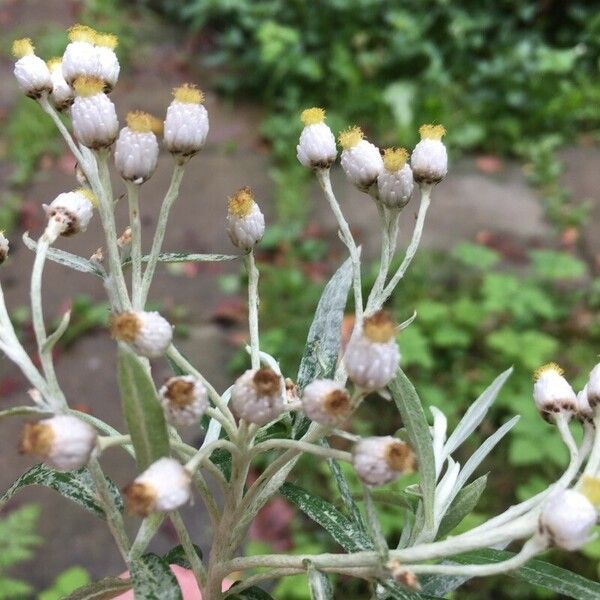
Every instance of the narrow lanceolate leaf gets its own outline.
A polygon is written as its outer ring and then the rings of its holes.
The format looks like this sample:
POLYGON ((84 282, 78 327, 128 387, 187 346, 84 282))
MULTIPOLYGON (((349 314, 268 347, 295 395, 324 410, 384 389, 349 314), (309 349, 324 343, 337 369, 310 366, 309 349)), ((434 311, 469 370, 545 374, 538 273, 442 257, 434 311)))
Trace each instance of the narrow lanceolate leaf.
POLYGON ((512 367, 499 375, 469 408, 453 432, 449 437, 444 448, 444 458, 448 456, 466 440, 481 423, 495 400, 500 390, 513 371, 512 367))
POLYGON ((74 591, 62 600, 111 600, 117 595, 125 592, 131 589, 132 585, 130 579, 123 579, 115 577, 110 577, 88 584, 74 591))
POLYGON ((437 537, 440 538, 451 532, 463 519, 473 511, 486 487, 487 481, 487 474, 480 477, 460 490, 450 505, 439 526, 437 537))
POLYGON ((403 371, 399 369, 395 378, 388 386, 400 414, 408 436, 409 441, 417 457, 419 474, 421 478, 420 485, 422 493, 425 521, 429 526, 433 526, 434 508, 434 499, 436 480, 435 462, 432 447, 432 440, 429 428, 421 402, 414 387, 403 371))
POLYGON ((325 287, 318 304, 309 332, 297 378, 297 383, 301 389, 317 378, 325 378, 333 376, 339 354, 341 342, 341 327, 345 308, 352 281, 352 264, 348 258, 334 274, 325 287))
POLYGON ((167 562, 155 554, 149 553, 134 561, 130 565, 133 587, 136 600, 182 600, 181 590, 176 579, 167 562))
POLYGON ((349 552, 364 550, 373 548, 372 543, 362 529, 350 520, 326 500, 314 495, 300 487, 288 482, 283 484, 280 489, 280 493, 288 500, 294 504, 312 520, 325 529, 337 543, 349 552))
POLYGON ((118 378, 124 412, 135 451, 139 469, 143 470, 156 460, 169 454, 169 445, 167 429, 162 407, 161 407, 154 384, 145 366, 135 354, 123 348, 119 348, 118 357, 118 378))
POLYGON ((333 600, 333 590, 331 584, 327 575, 317 570, 311 562, 307 560, 308 566, 307 572, 311 598, 313 600, 333 600))
POLYGON ((37 416, 47 414, 51 414, 51 411, 42 409, 42 408, 35 406, 18 406, 14 407, 0 411, 0 419, 7 417, 16 416, 32 416, 36 415, 37 416))
POLYGON ((56 330, 52 334, 48 336, 45 342, 42 347, 42 352, 49 352, 56 344, 60 339, 65 332, 70 322, 71 310, 65 312, 56 330))
MULTIPOLYGON (((212 262, 231 261, 242 258, 241 255, 208 254, 189 253, 180 252, 182 253, 161 253, 158 258, 158 262, 167 263, 198 262, 212 262)), ((130 257, 123 261, 122 266, 126 266, 130 265, 132 261, 130 257)), ((142 257, 142 262, 149 262, 149 256, 147 255, 142 257)))
MULTIPOLYGON (((95 488, 91 475, 86 468, 68 472, 56 471, 41 464, 33 467, 18 478, 0 498, 0 508, 6 504, 18 491, 27 486, 38 485, 48 487, 56 491, 66 498, 72 501, 100 517, 104 518, 105 514, 97 499, 95 488)), ((119 509, 123 509, 122 499, 118 490, 113 483, 109 481, 110 488, 119 509)))
MULTIPOLYGON (((600 583, 585 578, 570 571, 540 560, 531 560, 524 566, 506 574, 534 585, 540 586, 559 594, 578 600, 597 600, 600 596, 600 583)), ((485 549, 478 551, 472 552, 452 558, 452 562, 462 564, 494 564, 512 558, 515 553, 499 550, 485 549)))
POLYGON ((228 600, 274 600, 272 596, 257 586, 253 586, 236 594, 228 596, 228 600))
MULTIPOLYGON (((47 252, 47 258, 52 261, 77 271, 92 274, 104 279, 105 273, 102 267, 92 261, 68 252, 54 248, 49 248, 47 252)), ((35 251, 37 247, 37 242, 30 238, 26 231, 22 238, 25 245, 31 250, 35 251)))

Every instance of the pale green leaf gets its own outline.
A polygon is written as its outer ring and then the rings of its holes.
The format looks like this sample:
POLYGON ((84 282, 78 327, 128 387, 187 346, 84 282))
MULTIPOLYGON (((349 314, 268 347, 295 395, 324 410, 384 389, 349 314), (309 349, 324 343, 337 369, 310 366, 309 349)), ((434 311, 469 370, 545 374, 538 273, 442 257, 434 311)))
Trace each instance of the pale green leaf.
POLYGON ((308 566, 307 572, 310 592, 312 600, 333 600, 333 590, 328 576, 315 568, 311 561, 306 561, 308 566))
MULTIPOLYGON (((174 253, 161 253, 158 257, 158 262, 167 263, 198 262, 211 262, 232 261, 240 258, 244 255, 205 254, 178 252, 174 253)), ((129 256, 121 265, 125 267, 131 265, 132 260, 129 256)), ((142 256, 142 262, 149 262, 149 255, 142 256)))
POLYGON ((130 579, 123 579, 115 577, 108 577, 84 586, 76 590, 63 600, 111 600, 116 596, 129 590, 132 585, 130 579))
POLYGON ((157 555, 149 553, 132 562, 131 567, 131 574, 135 597, 136 600, 182 600, 181 590, 176 579, 167 562, 157 555))
POLYGON ((487 474, 480 477, 459 491, 446 512, 439 526, 437 537, 442 537, 449 533, 468 515, 473 511, 482 494, 485 489, 487 482, 487 474))

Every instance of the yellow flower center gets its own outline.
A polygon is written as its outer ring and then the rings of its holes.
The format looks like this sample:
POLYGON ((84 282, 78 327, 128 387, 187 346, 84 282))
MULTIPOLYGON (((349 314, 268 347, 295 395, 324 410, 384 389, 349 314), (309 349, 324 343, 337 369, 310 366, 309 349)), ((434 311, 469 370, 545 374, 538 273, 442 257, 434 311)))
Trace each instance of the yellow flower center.
POLYGON ((535 370, 534 375, 534 381, 538 381, 544 374, 550 372, 554 372, 561 376, 565 372, 557 363, 551 362, 535 370))
POLYGON ((104 88, 104 81, 99 78, 91 76, 80 76, 74 82, 73 86, 77 95, 83 97, 91 97, 103 92, 104 88))
POLYGON ((118 38, 116 35, 108 33, 96 33, 94 37, 94 41, 96 45, 108 48, 114 50, 117 46, 119 42, 118 38))
POLYGON ((34 47, 30 38, 22 38, 14 41, 12 45, 12 52, 15 58, 19 59, 25 56, 34 54, 34 47))
POLYGON ((321 123, 325 120, 325 111, 323 108, 313 107, 302 111, 300 118, 304 125, 311 125, 321 123))
POLYGON ((98 208, 98 200, 96 196, 89 188, 82 187, 75 190, 74 189, 75 193, 78 193, 82 195, 87 198, 94 208, 98 208))
POLYGON ((85 25, 77 24, 68 29, 68 39, 72 42, 87 42, 91 44, 95 43, 97 32, 92 28, 85 25))
POLYGON ((146 112, 139 111, 128 112, 126 119, 128 128, 135 132, 144 133, 152 132, 156 134, 161 134, 163 127, 163 123, 161 120, 146 112))
POLYGON ((47 456, 51 450, 54 439, 54 433, 51 426, 42 422, 36 423, 26 423, 23 427, 19 449, 21 453, 37 455, 43 458, 47 456))
POLYGON ((53 57, 47 61, 47 65, 50 70, 52 71, 56 69, 58 69, 62 67, 62 59, 59 57, 53 57))
POLYGON ((233 196, 229 198, 228 211, 230 215, 234 215, 240 218, 244 218, 251 212, 255 202, 251 189, 248 187, 244 187, 239 190, 233 196))
POLYGON ((385 169, 390 172, 396 172, 403 168, 408 160, 409 154, 407 150, 403 148, 386 148, 384 151, 384 155, 383 160, 385 169))
POLYGON ((200 104, 204 101, 204 93, 193 84, 186 83, 181 86, 173 89, 173 95, 176 100, 183 103, 200 104))
POLYGON ((156 500, 156 490, 150 485, 143 483, 132 483, 123 488, 123 494, 125 498, 127 511, 131 514, 145 517, 152 511, 156 500))
POLYGON ((419 131, 421 139, 425 139, 440 140, 445 135, 446 131, 444 127, 440 125, 425 124, 420 127, 419 131))
POLYGON ((581 486, 581 493, 596 507, 600 507, 600 478, 596 477, 588 476, 584 476, 581 486))
POLYGON ((369 317, 365 318, 363 328, 363 333, 366 338, 375 343, 386 343, 395 337, 395 325, 389 314, 384 311, 379 311, 369 317))
POLYGON ((360 127, 354 126, 340 133, 338 138, 339 142, 343 149, 347 150, 355 146, 363 139, 364 135, 360 127))
POLYGON ((132 343, 137 339, 141 325, 140 320, 136 314, 132 312, 124 312, 111 316, 109 323, 110 332, 112 337, 117 340, 132 343))

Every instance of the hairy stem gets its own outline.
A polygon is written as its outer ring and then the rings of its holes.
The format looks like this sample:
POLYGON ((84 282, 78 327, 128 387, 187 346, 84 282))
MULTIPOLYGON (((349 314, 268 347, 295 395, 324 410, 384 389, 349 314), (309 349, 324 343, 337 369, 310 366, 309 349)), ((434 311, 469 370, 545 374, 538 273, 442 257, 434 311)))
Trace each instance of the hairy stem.
POLYGON ((202 588, 206 580, 206 570, 194 547, 191 539, 184 522, 179 512, 177 511, 170 514, 170 519, 174 527, 178 537, 199 587, 202 588))
POLYGON ((141 224, 139 205, 139 198, 140 186, 130 182, 126 182, 128 202, 130 227, 132 235, 131 248, 132 274, 132 302, 134 310, 143 310, 141 303, 142 263, 141 224))
POLYGON ((245 257, 245 264, 248 276, 248 295, 249 317, 249 326, 252 369, 260 369, 260 349, 259 338, 258 309, 259 303, 258 286, 259 272, 256 266, 254 250, 251 250, 245 257))

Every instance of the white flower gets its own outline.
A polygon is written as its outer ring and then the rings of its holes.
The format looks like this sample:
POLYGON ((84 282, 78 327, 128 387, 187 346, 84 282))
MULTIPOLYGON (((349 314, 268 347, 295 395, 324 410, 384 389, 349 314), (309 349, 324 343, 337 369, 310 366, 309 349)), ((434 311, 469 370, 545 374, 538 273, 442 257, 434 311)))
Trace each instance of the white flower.
POLYGON ((9 251, 9 243, 8 239, 4 236, 4 232, 0 230, 0 264, 4 263, 8 255, 9 251))
POLYGON ((257 370, 249 369, 235 381, 231 395, 231 408, 235 415, 239 418, 262 426, 278 417, 285 405, 285 394, 284 383, 281 377, 270 368, 265 367, 257 370))
POLYGON ((98 58, 95 46, 95 40, 97 33, 94 29, 83 25, 75 25, 69 29, 68 36, 70 41, 63 54, 62 61, 62 69, 64 78, 68 84, 72 86, 77 78, 84 77, 97 77, 99 70, 98 58))
POLYGON ((103 91, 104 83, 101 79, 86 76, 75 79, 74 86, 76 96, 71 111, 73 130, 79 142, 88 147, 94 149, 109 147, 115 141, 118 131, 118 121, 114 104, 103 91))
POLYGON ((339 142, 343 149, 341 156, 341 163, 346 175, 351 182, 362 191, 366 191, 376 182, 379 175, 383 169, 383 160, 377 147, 371 143, 363 139, 363 133, 361 129, 357 127, 353 127, 343 132, 339 135, 339 142))
POLYGON ((68 471, 77 469, 83 466, 88 462, 96 443, 97 435, 95 429, 83 421, 71 415, 59 415, 34 423, 27 423, 23 429, 20 448, 21 452, 35 455, 41 458, 49 465, 59 470, 68 471))
POLYGON ((243 187, 233 196, 229 199, 227 221, 227 231, 232 243, 237 247, 246 252, 252 249, 263 236, 265 228, 265 223, 264 216, 254 198, 251 190, 247 187, 243 187))
POLYGON ((403 208, 407 204, 410 199, 414 186, 413 174, 410 166, 406 163, 408 156, 408 152, 402 148, 397 149, 387 148, 384 151, 383 163, 384 161, 384 168, 380 173, 377 180, 378 196, 379 200, 386 206, 391 209, 403 208))
POLYGON ((111 334, 115 339, 130 344, 139 355, 149 358, 156 358, 164 355, 172 340, 172 328, 168 321, 157 312, 132 311, 119 313, 112 316, 110 324, 111 334))
POLYGON ((404 473, 409 473, 414 470, 415 462, 414 455, 409 445, 396 438, 389 436, 382 437, 371 437, 360 440, 353 448, 352 457, 353 466, 361 480, 369 486, 380 486, 392 481, 404 473))
POLYGON ((332 426, 338 424, 345 419, 353 409, 350 397, 347 391, 344 387, 332 380, 326 379, 318 379, 307 385, 303 392, 302 403, 304 411, 310 419, 321 424, 332 426))
POLYGON ((588 398, 587 398, 591 408, 593 409, 600 404, 600 362, 591 370, 589 377, 587 385, 587 392, 588 398))
POLYGON ((548 537, 552 544, 564 549, 571 551, 579 549, 589 540, 591 532, 597 521, 597 512, 594 506, 585 495, 569 488, 552 494, 546 503, 540 516, 539 522, 540 532, 548 537))
POLYGON ((94 37, 95 46, 94 48, 96 59, 96 69, 95 76, 103 80, 105 84, 104 92, 109 93, 116 85, 120 71, 120 65, 115 50, 118 43, 118 37, 112 34, 102 33, 97 33, 94 37))
POLYGON ((297 146, 297 158, 302 165, 312 168, 329 168, 336 158, 337 152, 335 138, 329 127, 324 123, 325 115, 325 111, 320 108, 311 108, 303 111, 301 115, 301 119, 305 126, 300 136, 299 142, 297 146))
POLYGON ((13 54, 17 60, 14 66, 14 74, 20 87, 27 96, 35 99, 39 98, 42 94, 51 92, 53 88, 50 72, 48 67, 44 61, 34 53, 34 46, 29 38, 15 40, 12 47, 13 54))
POLYGON ((593 420, 593 411, 590 405, 588 398, 588 390, 586 385, 581 391, 577 393, 576 400, 576 416, 580 421, 585 422, 591 423, 593 420))
POLYGON ((164 139, 166 146, 171 153, 185 157, 194 156, 204 145, 209 129, 208 113, 202 103, 204 99, 203 93, 192 85, 186 84, 173 90, 174 99, 168 107, 164 125, 164 139))
POLYGON ((66 81, 64 78, 62 70, 62 62, 60 58, 54 58, 47 62, 50 73, 53 86, 50 98, 56 109, 62 111, 72 105, 74 98, 74 91, 66 81))
POLYGON ((191 476, 179 462, 173 458, 163 457, 152 464, 129 485, 125 487, 123 491, 126 501, 128 510, 132 513, 141 516, 146 516, 153 512, 161 512, 175 510, 188 502, 191 494, 190 490, 191 476))
POLYGON ((127 127, 121 129, 115 145, 114 159, 117 170, 123 179, 139 184, 149 179, 156 169, 159 151, 158 143, 155 133, 162 128, 162 123, 151 115, 141 111, 127 113, 127 127))
POLYGON ((440 125, 423 125, 420 129, 421 140, 415 147, 411 156, 411 165, 415 181, 419 183, 432 184, 438 183, 446 176, 448 168, 448 161, 446 149, 440 138, 446 133, 444 127, 440 125))
POLYGON ((563 371, 559 366, 554 363, 550 363, 537 370, 535 374, 535 382, 533 390, 533 395, 534 401, 540 413, 546 420, 551 421, 555 415, 562 412, 569 416, 576 411, 577 405, 577 398, 575 393, 570 385, 562 375, 563 371))
POLYGON ((93 207, 96 200, 92 192, 85 188, 81 188, 74 191, 59 194, 49 205, 43 205, 48 219, 53 219, 59 221, 63 224, 62 233, 63 236, 69 236, 79 232, 85 231, 93 215, 93 207))
POLYGON ((356 385, 368 391, 374 391, 385 387, 394 377, 399 365, 400 357, 399 349, 395 339, 395 325, 385 311, 380 311, 369 317, 365 318, 362 330, 353 334, 344 355, 344 361, 348 375, 356 385))
POLYGON ((173 425, 182 426, 193 425, 197 423, 208 407, 208 399, 206 389, 199 380, 190 375, 185 376, 178 376, 169 378, 161 388, 159 392, 160 399, 168 421, 173 425))

